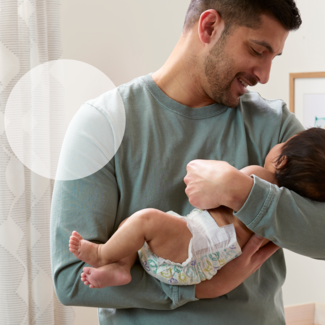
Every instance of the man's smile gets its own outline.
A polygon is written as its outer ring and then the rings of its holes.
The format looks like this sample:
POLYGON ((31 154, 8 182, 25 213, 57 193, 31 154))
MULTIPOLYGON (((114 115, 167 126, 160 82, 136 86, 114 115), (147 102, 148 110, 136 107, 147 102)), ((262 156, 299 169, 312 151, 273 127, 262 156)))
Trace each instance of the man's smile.
POLYGON ((244 80, 239 77, 235 78, 237 82, 239 88, 239 92, 240 96, 244 95, 247 91, 247 87, 248 85, 244 80))

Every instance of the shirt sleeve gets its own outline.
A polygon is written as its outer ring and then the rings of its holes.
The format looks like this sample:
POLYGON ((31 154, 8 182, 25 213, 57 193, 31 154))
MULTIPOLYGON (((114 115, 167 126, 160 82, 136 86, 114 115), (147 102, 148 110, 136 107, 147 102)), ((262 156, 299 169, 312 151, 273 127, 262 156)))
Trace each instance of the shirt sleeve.
MULTIPOLYGON (((261 179, 253 174, 254 182, 253 187, 246 201, 243 206, 239 211, 234 213, 248 228, 259 235, 269 239, 277 245, 302 255, 317 259, 325 260, 325 243, 324 238, 325 220, 324 215, 325 207, 325 203, 313 201, 297 194, 283 187, 280 188, 261 179)), ((295 116, 284 107, 283 109, 282 126, 279 136, 278 142, 284 142, 293 135, 304 129, 295 116)))
POLYGON ((284 188, 280 188, 261 179, 254 175, 254 184, 249 196, 243 207, 234 215, 240 219, 250 229, 255 233, 270 240, 279 246, 300 254, 317 259, 325 260, 325 243, 324 238, 325 220, 324 215, 325 207, 325 203, 313 201, 300 196, 294 192, 284 188))
MULTIPOLYGON (((115 175, 114 158, 106 164, 90 175, 74 180, 56 179, 54 186, 51 209, 51 221, 50 234, 52 273, 55 290, 60 301, 65 305, 123 309, 124 308, 143 308, 157 310, 171 310, 181 306, 191 301, 196 301, 195 294, 195 286, 172 286, 163 283, 148 274, 140 264, 135 264, 131 271, 132 280, 128 285, 98 289, 91 289, 83 284, 80 278, 85 263, 77 259, 69 250, 69 238, 73 230, 77 231, 86 239, 96 243, 105 243, 117 227, 116 222, 116 215, 118 207, 119 193, 115 175)), ((84 164, 90 164, 94 158, 93 154, 98 150, 98 155, 102 158, 101 163, 105 160, 103 156, 103 144, 96 131, 106 126, 100 124, 107 123, 101 112, 88 106, 86 110, 79 110, 73 121, 79 121, 73 128, 74 132, 67 132, 66 137, 70 137, 66 143, 72 144, 63 146, 63 150, 67 150, 66 157, 72 152, 74 156, 73 163, 84 164), (90 144, 92 156, 87 154, 85 149, 90 144), (95 131, 88 128, 93 124, 97 126, 95 131)), ((73 168, 68 168, 59 162, 58 175, 73 175, 73 168)))

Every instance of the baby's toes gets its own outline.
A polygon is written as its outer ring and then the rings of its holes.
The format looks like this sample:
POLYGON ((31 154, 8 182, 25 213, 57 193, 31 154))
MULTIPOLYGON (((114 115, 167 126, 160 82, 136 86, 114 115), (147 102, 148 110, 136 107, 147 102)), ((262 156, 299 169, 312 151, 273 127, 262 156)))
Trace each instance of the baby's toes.
POLYGON ((72 234, 73 237, 78 238, 78 240, 82 240, 83 238, 77 231, 73 231, 72 234))
POLYGON ((69 251, 73 253, 76 253, 77 251, 77 247, 69 245, 69 251))
POLYGON ((84 267, 83 269, 83 273, 81 274, 84 274, 86 276, 91 274, 91 271, 92 267, 84 267))
POLYGON ((74 241, 71 241, 70 239, 69 244, 69 248, 71 252, 77 252, 79 245, 79 244, 74 241))
POLYGON ((80 241, 81 240, 77 237, 73 236, 71 236, 69 242, 71 244, 79 245, 80 241))

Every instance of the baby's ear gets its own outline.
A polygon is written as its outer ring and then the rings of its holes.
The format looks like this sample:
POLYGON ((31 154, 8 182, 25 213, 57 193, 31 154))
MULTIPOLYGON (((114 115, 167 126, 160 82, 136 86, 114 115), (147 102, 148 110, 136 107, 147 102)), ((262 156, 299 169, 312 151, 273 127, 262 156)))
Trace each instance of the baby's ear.
POLYGON ((275 164, 274 162, 274 167, 277 169, 281 169, 287 162, 287 156, 282 156, 279 161, 278 160, 275 164))

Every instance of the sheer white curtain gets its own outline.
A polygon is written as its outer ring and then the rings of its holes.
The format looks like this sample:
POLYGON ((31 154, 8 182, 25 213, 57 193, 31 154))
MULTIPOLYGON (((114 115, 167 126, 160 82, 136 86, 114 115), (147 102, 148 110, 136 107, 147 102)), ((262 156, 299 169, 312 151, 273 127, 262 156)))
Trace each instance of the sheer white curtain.
POLYGON ((19 160, 10 146, 6 133, 6 128, 11 124, 5 114, 5 109, 8 98, 13 88, 20 78, 33 68, 43 63, 61 58, 60 27, 60 0, 0 0, 0 321, 0 325, 35 324, 47 324, 70 325, 74 323, 74 312, 72 307, 65 307, 58 301, 54 291, 51 275, 49 238, 50 210, 52 191, 54 182, 31 171, 19 160))

